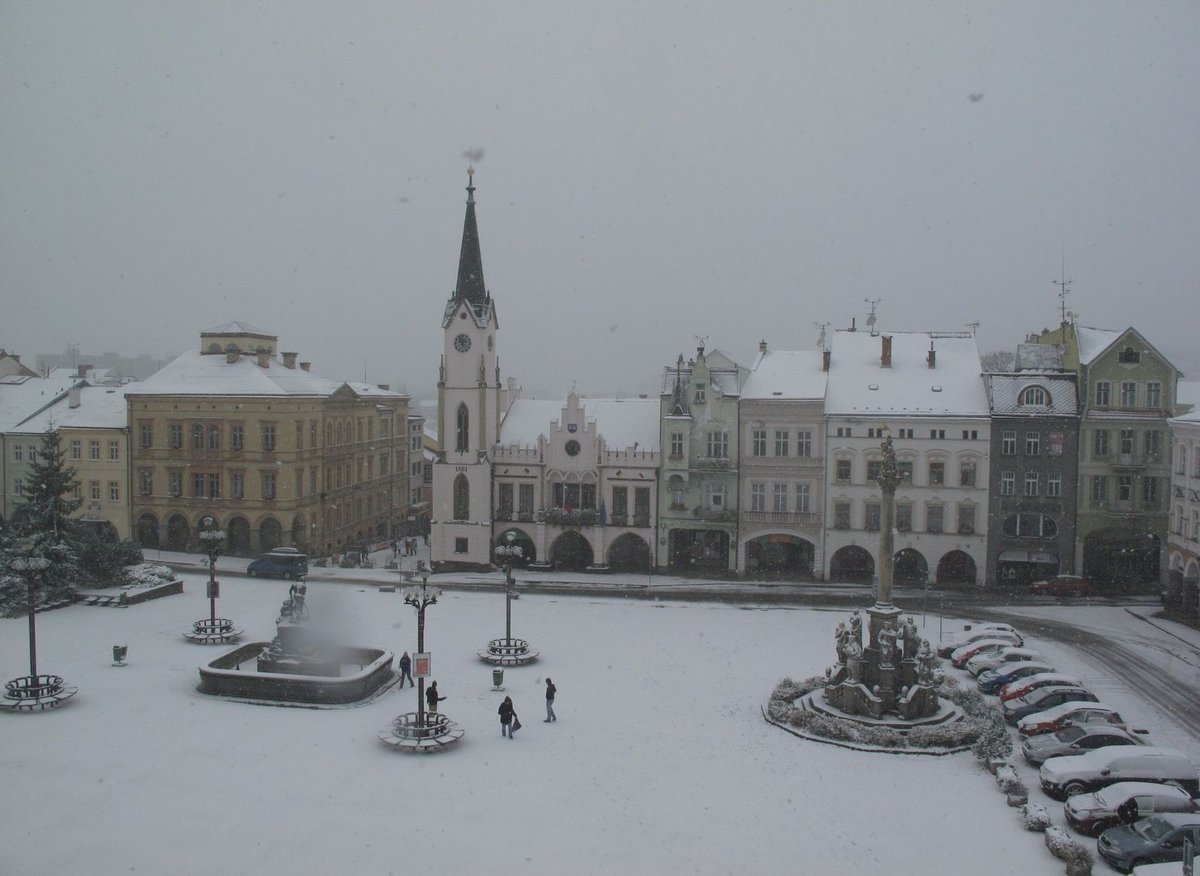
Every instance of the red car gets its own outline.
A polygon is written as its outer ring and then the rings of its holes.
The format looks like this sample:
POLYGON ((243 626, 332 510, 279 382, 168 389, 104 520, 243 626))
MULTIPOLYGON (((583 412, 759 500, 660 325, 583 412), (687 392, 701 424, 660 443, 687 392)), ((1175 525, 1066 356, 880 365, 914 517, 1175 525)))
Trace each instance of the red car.
POLYGON ((1025 677, 1012 682, 1002 687, 998 693, 1001 703, 1023 696, 1041 687, 1066 684, 1075 685, 1083 684, 1079 679, 1072 676, 1054 672, 1044 672, 1025 677))
POLYGON ((1034 594, 1060 596, 1086 596, 1090 594, 1090 582, 1084 577, 1072 575, 1059 575, 1052 578, 1036 582, 1031 585, 1030 592, 1034 594))

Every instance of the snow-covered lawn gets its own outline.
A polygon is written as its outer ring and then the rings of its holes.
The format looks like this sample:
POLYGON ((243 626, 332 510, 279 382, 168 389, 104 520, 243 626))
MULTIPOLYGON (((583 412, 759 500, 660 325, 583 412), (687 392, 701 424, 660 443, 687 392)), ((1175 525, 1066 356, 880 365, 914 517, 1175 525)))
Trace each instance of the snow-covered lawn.
MULTIPOLYGON (((197 694, 197 666, 224 650, 188 644, 180 634, 209 611, 202 574, 187 574, 184 593, 126 609, 73 607, 38 615, 39 667, 79 685, 79 695, 61 710, 33 715, 2 715, 0 870, 10 873, 619 873, 734 873, 1051 874, 1063 871, 968 753, 946 757, 872 755, 802 741, 765 723, 759 710, 779 677, 819 673, 832 659, 835 612, 527 594, 513 605, 514 632, 542 651, 541 662, 506 671, 505 683, 525 726, 514 741, 501 738, 490 671, 474 653, 504 630, 504 601, 500 595, 449 592, 427 612, 427 642, 446 713, 468 730, 459 748, 434 756, 405 756, 383 746, 376 736, 398 713, 415 709, 415 691, 393 689, 365 706, 326 710, 253 706, 197 694), (558 685, 557 724, 543 724, 545 675, 558 685), (111 667, 111 645, 129 644, 128 667, 111 667)), ((309 582, 309 605, 315 618, 336 617, 353 630, 351 644, 415 651, 416 616, 399 595, 361 584, 309 582)), ((226 578, 217 610, 246 628, 246 641, 270 640, 286 582, 226 578)), ((0 621, 0 675, 9 679, 28 671, 25 620, 0 621)))

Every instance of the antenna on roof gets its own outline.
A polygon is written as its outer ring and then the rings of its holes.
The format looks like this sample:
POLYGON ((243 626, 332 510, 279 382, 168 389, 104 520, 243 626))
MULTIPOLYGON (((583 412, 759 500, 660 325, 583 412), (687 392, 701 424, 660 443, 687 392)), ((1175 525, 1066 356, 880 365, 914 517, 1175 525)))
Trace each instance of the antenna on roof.
POLYGON ((877 317, 876 313, 878 305, 882 299, 868 299, 864 299, 870 306, 870 310, 866 320, 867 325, 872 334, 874 334, 877 317))
POLYGON ((826 336, 827 327, 831 324, 828 322, 820 322, 814 321, 813 325, 820 328, 817 344, 819 349, 825 350, 827 334, 826 336))
POLYGON ((975 322, 970 322, 965 325, 970 329, 972 336, 975 336, 976 330, 981 323, 977 321, 975 322))
POLYGON ((1062 272, 1059 280, 1052 281, 1052 285, 1059 287, 1059 291, 1057 294, 1060 300, 1061 322, 1066 325, 1069 316, 1073 318, 1075 315, 1070 313, 1067 309, 1066 303, 1068 292, 1068 288, 1073 282, 1065 277, 1065 246, 1064 244, 1062 260, 1062 272))

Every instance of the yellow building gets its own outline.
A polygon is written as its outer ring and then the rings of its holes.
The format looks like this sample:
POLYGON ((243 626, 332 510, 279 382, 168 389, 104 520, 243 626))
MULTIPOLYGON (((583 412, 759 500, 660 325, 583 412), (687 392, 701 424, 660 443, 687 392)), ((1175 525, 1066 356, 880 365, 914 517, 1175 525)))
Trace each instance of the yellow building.
POLYGON ((128 425, 131 448, 131 518, 136 538, 145 546, 177 550, 195 549, 200 522, 210 515, 227 534, 226 553, 244 555, 290 545, 318 556, 339 552, 347 546, 385 540, 405 526, 410 509, 408 396, 373 385, 329 380, 312 372, 295 352, 279 352, 277 337, 244 323, 231 323, 201 333, 200 351, 184 353, 145 382, 128 387, 128 425))

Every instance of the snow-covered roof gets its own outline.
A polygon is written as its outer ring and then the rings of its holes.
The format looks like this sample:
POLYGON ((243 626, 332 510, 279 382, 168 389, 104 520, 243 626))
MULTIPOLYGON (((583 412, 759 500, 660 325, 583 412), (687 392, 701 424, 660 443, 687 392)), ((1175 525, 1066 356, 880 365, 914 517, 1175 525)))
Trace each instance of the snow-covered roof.
POLYGON ((274 337, 273 333, 243 321, 232 321, 203 331, 201 335, 222 335, 245 334, 261 335, 269 337, 274 337))
POLYGON ((828 374, 822 370, 822 351, 816 350, 808 351, 768 350, 761 353, 742 390, 742 399, 824 399, 826 391, 828 374))
MULTIPOLYGON (((579 398, 579 404, 587 420, 596 422, 596 433, 603 437, 609 449, 632 448, 635 443, 640 451, 656 451, 659 447, 659 399, 613 399, 579 398)), ((501 425, 500 444, 505 446, 528 447, 536 444, 539 436, 550 436, 552 428, 562 420, 565 401, 534 399, 516 399, 510 406, 501 425)))
POLYGON ((1057 371, 1022 371, 1018 373, 991 373, 986 376, 990 384, 991 406, 993 415, 1022 416, 1055 416, 1072 417, 1078 414, 1078 405, 1075 374, 1057 371), (1051 402, 1047 406, 1019 405, 1020 395, 1025 389, 1035 385, 1044 388, 1051 402))
POLYGON ((1123 335, 1125 331, 1120 331, 1076 325, 1075 328, 1078 341, 1080 363, 1085 365, 1090 363, 1107 349, 1123 335))
POLYGON ((827 415, 892 414, 918 416, 989 416, 989 407, 975 337, 966 333, 893 332, 876 334, 841 330, 834 332, 825 408, 827 415), (884 337, 892 337, 891 367, 881 367, 881 357, 884 337), (929 368, 927 359, 931 348, 935 351, 935 367, 929 368))
POLYGON ((1193 407, 1200 406, 1200 381, 1181 380, 1177 382, 1176 401, 1177 405, 1190 405, 1193 407))
POLYGON ((96 386, 86 385, 79 388, 79 404, 72 408, 70 394, 59 399, 50 406, 21 422, 16 428, 22 432, 43 432, 52 425, 59 428, 100 428, 123 429, 127 424, 126 392, 131 390, 128 386, 96 386))
POLYGON ((71 387, 81 382, 78 377, 58 378, 24 377, 18 382, 0 381, 0 432, 8 432, 13 430, 22 422, 53 402, 71 387))
POLYGON ((225 354, 204 354, 190 350, 184 353, 146 380, 128 389, 130 395, 192 395, 293 396, 328 396, 345 384, 359 395, 391 399, 400 398, 400 394, 362 383, 344 384, 302 369, 285 367, 282 356, 271 357, 269 368, 260 368, 255 355, 244 355, 229 363, 225 354))

